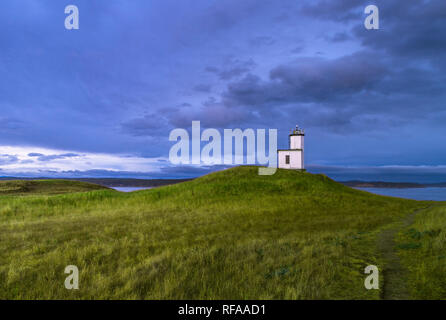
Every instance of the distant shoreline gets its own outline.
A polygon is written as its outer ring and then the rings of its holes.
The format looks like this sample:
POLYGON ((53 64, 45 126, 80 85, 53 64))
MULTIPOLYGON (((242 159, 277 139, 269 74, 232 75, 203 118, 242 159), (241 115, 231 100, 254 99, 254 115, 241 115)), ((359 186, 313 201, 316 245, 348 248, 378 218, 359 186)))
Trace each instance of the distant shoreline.
POLYGON ((45 177, 31 178, 7 177, 0 177, 0 181, 13 180, 63 180, 76 181, 87 182, 103 186, 112 188, 117 187, 139 187, 143 188, 150 187, 157 187, 175 184, 179 183, 194 180, 192 179, 144 179, 122 178, 49 178, 45 177))
POLYGON ((435 187, 439 188, 446 187, 446 182, 441 183, 437 183, 423 184, 417 183, 395 182, 391 182, 373 181, 371 182, 354 180, 352 181, 337 181, 340 183, 350 187, 357 188, 390 188, 397 189, 420 188, 426 188, 435 187))
MULTIPOLYGON (((50 178, 46 177, 30 178, 8 177, 0 177, 0 181, 11 180, 68 180, 86 182, 92 183, 112 188, 117 187, 140 187, 144 188, 149 187, 157 187, 175 184, 193 180, 196 178, 182 179, 145 179, 123 178, 50 178)), ((430 188, 428 187, 446 188, 446 182, 440 183, 420 184, 422 183, 394 182, 372 181, 351 180, 347 181, 337 181, 337 182, 352 188, 392 188, 396 189, 419 188, 430 188)))

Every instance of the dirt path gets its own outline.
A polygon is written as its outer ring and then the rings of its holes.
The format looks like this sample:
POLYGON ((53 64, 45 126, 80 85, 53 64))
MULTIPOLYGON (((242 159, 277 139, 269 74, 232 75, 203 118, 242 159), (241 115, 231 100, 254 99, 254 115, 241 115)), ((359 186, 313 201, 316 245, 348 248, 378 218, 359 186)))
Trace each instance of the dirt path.
POLYGON ((404 218, 399 226, 384 231, 380 234, 378 242, 378 247, 381 252, 386 263, 386 267, 382 273, 384 277, 384 283, 381 294, 381 298, 385 300, 400 300, 411 299, 406 285, 407 279, 407 270, 402 266, 395 247, 395 236, 400 230, 414 223, 416 214, 428 208, 423 208, 413 212, 404 218))

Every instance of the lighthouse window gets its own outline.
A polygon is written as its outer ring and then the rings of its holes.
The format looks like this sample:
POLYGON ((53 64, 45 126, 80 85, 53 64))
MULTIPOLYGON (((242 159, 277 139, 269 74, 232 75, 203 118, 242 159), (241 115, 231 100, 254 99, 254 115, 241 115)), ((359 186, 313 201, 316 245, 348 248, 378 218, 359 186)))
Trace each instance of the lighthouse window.
POLYGON ((290 164, 290 157, 291 156, 287 155, 285 157, 285 162, 286 164, 290 164))

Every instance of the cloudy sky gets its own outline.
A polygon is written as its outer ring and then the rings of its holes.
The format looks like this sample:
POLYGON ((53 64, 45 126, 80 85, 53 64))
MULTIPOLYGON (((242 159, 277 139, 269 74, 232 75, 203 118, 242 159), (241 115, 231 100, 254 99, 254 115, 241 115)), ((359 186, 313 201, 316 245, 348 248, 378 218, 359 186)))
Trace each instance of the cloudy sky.
POLYGON ((297 123, 306 129, 306 162, 310 171, 326 173, 338 179, 355 177, 391 179, 446 180, 446 2, 441 0, 381 1, 344 0, 295 1, 281 0, 94 0, 55 1, 51 0, 3 0, 0 15, 0 175, 57 176, 97 176, 184 177, 195 176, 220 168, 201 166, 172 166, 168 160, 169 149, 174 143, 167 141, 172 128, 189 128, 192 120, 200 120, 203 128, 274 128, 279 130, 279 147, 287 148, 287 134, 297 123), (374 3, 380 10, 380 30, 365 30, 364 7, 374 3), (66 30, 64 9, 67 4, 76 4, 80 12, 80 30, 66 30))

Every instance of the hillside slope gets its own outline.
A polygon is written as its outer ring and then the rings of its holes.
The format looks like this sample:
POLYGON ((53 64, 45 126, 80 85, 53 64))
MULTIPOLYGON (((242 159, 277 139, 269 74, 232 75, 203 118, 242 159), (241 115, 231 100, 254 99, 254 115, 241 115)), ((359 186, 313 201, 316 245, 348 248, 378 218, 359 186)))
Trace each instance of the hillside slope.
POLYGON ((66 180, 13 180, 9 181, 0 181, 0 196, 3 195, 50 195, 66 193, 82 192, 105 189, 108 189, 102 186, 90 183, 66 180))
POLYGON ((364 268, 371 263, 380 267, 384 264, 376 245, 377 235, 385 228, 393 225, 415 210, 427 206, 424 202, 384 197, 348 188, 322 175, 280 170, 273 176, 258 176, 256 167, 239 167, 207 175, 185 183, 125 194, 108 190, 50 196, 18 197, 0 197, 0 284, 0 298, 83 299, 380 299, 379 290, 364 290, 364 268), (64 286, 66 265, 77 265, 81 273, 80 290, 67 291, 64 286))

